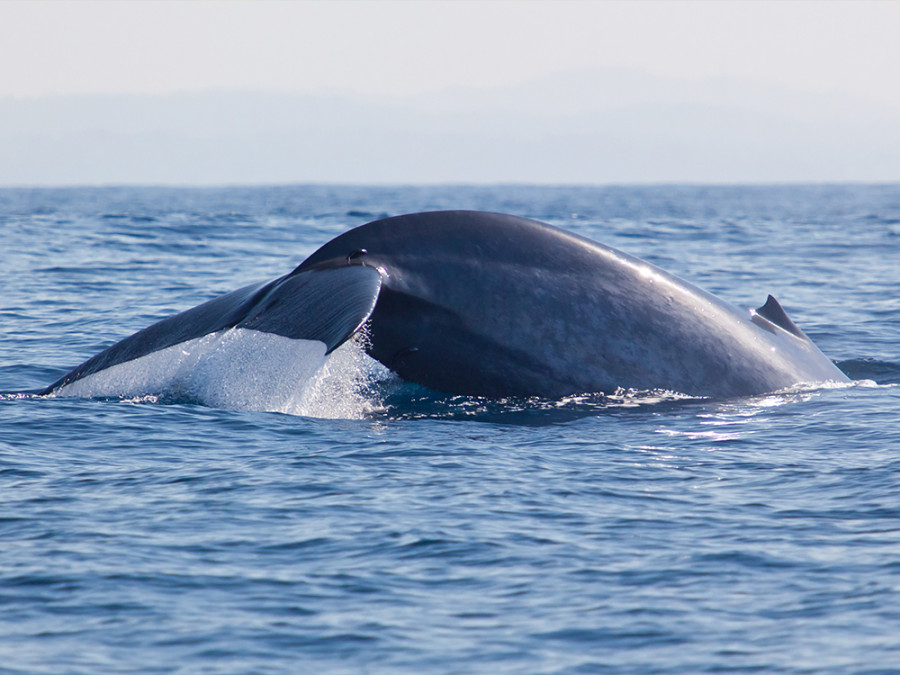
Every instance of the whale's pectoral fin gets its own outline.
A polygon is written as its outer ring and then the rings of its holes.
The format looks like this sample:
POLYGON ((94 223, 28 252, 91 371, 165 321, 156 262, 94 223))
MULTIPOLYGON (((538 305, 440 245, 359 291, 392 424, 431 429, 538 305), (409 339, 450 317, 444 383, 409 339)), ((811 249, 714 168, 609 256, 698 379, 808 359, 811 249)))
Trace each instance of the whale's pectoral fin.
POLYGON ((317 340, 325 343, 327 352, 333 351, 357 331, 373 312, 381 287, 381 275, 375 268, 358 265, 323 269, 317 269, 289 275, 274 283, 268 291, 249 311, 246 316, 237 326, 297 339, 317 340))
POLYGON ((124 339, 89 359, 40 393, 47 394, 75 381, 106 369, 208 334, 237 326, 297 339, 317 340, 326 344, 326 352, 331 352, 356 332, 372 313, 381 288, 381 274, 373 268, 355 265, 312 270, 299 274, 291 274, 271 282, 252 285, 213 299, 198 306, 162 320, 124 339))
POLYGON ((772 295, 768 295, 767 301, 760 307, 755 310, 756 315, 760 316, 788 332, 798 337, 802 338, 806 337, 799 327, 790 319, 781 305, 772 295))

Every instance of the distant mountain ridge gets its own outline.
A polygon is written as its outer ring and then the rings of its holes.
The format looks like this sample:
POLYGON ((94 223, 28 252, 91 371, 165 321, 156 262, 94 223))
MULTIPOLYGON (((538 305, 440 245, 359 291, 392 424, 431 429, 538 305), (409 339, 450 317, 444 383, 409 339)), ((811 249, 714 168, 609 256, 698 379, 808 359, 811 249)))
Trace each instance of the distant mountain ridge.
POLYGON ((490 89, 456 89, 401 99, 378 99, 352 95, 249 92, 202 92, 163 96, 91 95, 33 99, 0 99, 0 185, 209 184, 319 182, 360 183, 608 183, 891 182, 900 180, 900 112, 834 95, 796 93, 769 86, 733 80, 695 82, 668 80, 626 71, 575 71, 526 83, 490 89))

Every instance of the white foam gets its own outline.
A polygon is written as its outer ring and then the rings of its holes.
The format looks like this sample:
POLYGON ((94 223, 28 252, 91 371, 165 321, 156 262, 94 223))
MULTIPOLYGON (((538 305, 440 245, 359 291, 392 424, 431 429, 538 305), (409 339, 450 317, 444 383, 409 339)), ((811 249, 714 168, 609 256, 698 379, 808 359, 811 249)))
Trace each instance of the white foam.
POLYGON ((296 340, 244 328, 235 328, 207 335, 92 374, 60 389, 57 393, 64 396, 141 398, 157 396, 195 402, 210 406, 238 410, 266 411, 327 418, 361 418, 379 407, 370 385, 386 376, 388 371, 364 354, 365 336, 361 333, 326 357, 324 343, 310 340, 296 340))

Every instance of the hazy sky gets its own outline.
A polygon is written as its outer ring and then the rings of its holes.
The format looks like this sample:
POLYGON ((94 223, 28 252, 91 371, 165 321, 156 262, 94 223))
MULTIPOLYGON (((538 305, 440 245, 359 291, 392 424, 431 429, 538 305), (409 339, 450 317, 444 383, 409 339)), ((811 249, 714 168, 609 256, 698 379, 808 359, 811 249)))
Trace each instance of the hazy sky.
POLYGON ((747 78, 803 91, 847 94, 900 109, 900 2, 649 2, 526 2, 410 2, 257 2, 56 2, 0 0, 0 97, 25 97, 77 93, 165 93, 200 90, 247 89, 299 92, 327 90, 382 95, 414 94, 454 86, 490 87, 577 68, 632 68, 667 77, 701 79, 721 76, 747 78))

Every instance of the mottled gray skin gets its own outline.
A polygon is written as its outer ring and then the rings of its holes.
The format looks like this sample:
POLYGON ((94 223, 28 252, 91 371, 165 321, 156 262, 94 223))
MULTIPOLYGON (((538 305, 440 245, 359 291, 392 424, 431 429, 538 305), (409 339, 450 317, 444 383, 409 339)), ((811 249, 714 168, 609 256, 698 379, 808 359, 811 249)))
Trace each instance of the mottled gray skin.
POLYGON ((47 394, 110 367, 216 331, 241 327, 297 339, 320 340, 330 352, 368 323, 371 355, 406 379, 444 392, 493 396, 559 396, 582 392, 610 392, 622 387, 642 390, 665 389, 693 395, 728 397, 765 393, 801 383, 848 380, 785 315, 773 297, 754 313, 741 310, 637 258, 545 224, 512 216, 469 211, 449 211, 408 215, 376 221, 347 232, 323 246, 292 272, 271 282, 246 287, 154 324, 96 355, 46 389, 47 394))
MULTIPOLYGON (((381 294, 370 319, 371 355, 406 379, 446 392, 492 396, 558 396, 579 392, 610 392, 618 388, 665 389, 695 395, 727 397, 764 393, 807 382, 848 380, 785 315, 781 326, 759 315, 740 310, 654 266, 619 251, 547 225, 517 217, 479 212, 452 211, 406 215, 373 222, 345 233, 322 247, 297 268, 295 274, 319 265, 363 264, 383 271, 381 294)), ((771 298, 767 314, 779 321, 780 306, 771 298)))

